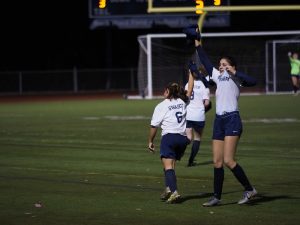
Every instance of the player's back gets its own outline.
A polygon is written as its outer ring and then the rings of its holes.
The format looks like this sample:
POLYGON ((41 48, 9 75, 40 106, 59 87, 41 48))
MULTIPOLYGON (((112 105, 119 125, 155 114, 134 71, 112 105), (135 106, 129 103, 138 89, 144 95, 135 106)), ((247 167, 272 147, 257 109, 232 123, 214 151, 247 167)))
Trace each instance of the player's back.
MULTIPOLYGON (((187 107, 187 120, 196 121, 204 121, 205 119, 205 108, 203 102, 204 99, 209 99, 209 92, 201 80, 196 80, 195 82, 194 80, 194 85, 192 94, 190 98, 190 101, 187 107)), ((185 89, 187 89, 187 85, 186 84, 185 89)))
POLYGON ((162 135, 166 134, 167 133, 179 133, 183 135, 185 135, 186 122, 186 103, 182 100, 179 98, 175 99, 166 99, 157 105, 154 111, 151 122, 151 125, 156 126, 160 126, 162 129, 162 135))

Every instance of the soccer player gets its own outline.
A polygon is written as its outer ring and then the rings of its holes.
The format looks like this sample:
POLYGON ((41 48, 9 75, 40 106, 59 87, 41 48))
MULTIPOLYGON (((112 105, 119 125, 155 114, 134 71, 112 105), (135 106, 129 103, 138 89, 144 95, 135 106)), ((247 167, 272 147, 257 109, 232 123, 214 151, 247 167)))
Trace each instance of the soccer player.
POLYGON ((179 202, 181 197, 178 192, 177 187, 177 180, 175 172, 175 167, 176 161, 181 159, 187 147, 191 140, 191 135, 186 133, 186 115, 187 111, 186 108, 193 89, 193 78, 190 72, 189 77, 189 86, 188 91, 185 91, 183 87, 176 83, 169 83, 165 89, 164 94, 165 99, 155 107, 151 122, 148 143, 148 150, 153 153, 155 152, 154 140, 159 126, 162 130, 161 134, 162 136, 160 146, 160 156, 163 166, 165 181, 165 190, 160 198, 168 203, 175 203, 179 202))
MULTIPOLYGON (((193 134, 193 138, 191 150, 187 166, 191 167, 196 165, 195 158, 199 151, 203 132, 205 125, 205 113, 210 106, 210 91, 206 84, 199 77, 205 77, 205 74, 201 74, 194 62, 190 62, 189 68, 192 73, 199 73, 193 76, 194 78, 195 76, 193 90, 190 98, 190 102, 187 107, 187 130, 193 134)), ((185 87, 186 91, 188 88, 188 82, 185 87)), ((203 68, 199 69, 203 71, 203 68)))
POLYGON ((199 57, 210 77, 215 83, 217 87, 215 95, 216 97, 216 114, 214 122, 212 142, 212 147, 214 167, 214 196, 202 205, 205 206, 215 206, 220 204, 224 179, 224 165, 228 167, 240 183, 244 188, 244 193, 242 198, 238 202, 238 204, 245 204, 258 193, 256 190, 251 184, 242 167, 236 162, 235 157, 237 147, 242 131, 242 123, 239 112, 238 105, 238 100, 240 93, 240 87, 245 86, 254 86, 257 80, 237 70, 237 66, 233 58, 228 56, 224 56, 220 58, 218 69, 214 68, 207 56, 201 45, 201 36, 198 28, 192 27, 184 30, 187 38, 195 40, 195 46, 199 57))
POLYGON ((291 72, 290 72, 293 88, 294 95, 298 95, 298 91, 300 87, 300 80, 299 82, 300 74, 300 60, 298 58, 298 53, 294 52, 294 53, 289 52, 288 55, 291 67, 291 72))

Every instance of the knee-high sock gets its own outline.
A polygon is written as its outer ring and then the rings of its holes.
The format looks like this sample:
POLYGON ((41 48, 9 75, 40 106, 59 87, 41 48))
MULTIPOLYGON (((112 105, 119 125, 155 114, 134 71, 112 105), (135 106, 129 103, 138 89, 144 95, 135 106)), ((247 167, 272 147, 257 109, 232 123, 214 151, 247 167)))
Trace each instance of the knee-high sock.
POLYGON ((177 190, 177 181, 175 173, 175 170, 173 169, 169 169, 165 171, 165 175, 166 181, 167 186, 170 188, 171 192, 173 192, 177 190))
POLYGON ((219 199, 221 199, 223 185, 224 179, 224 171, 223 167, 219 168, 214 168, 214 196, 219 199))
POLYGON ((166 175, 166 171, 167 170, 163 169, 164 177, 165 187, 169 187, 167 182, 166 175))
POLYGON ((200 148, 200 144, 201 142, 197 140, 194 140, 193 143, 190 156, 189 159, 189 163, 193 163, 194 160, 200 148))
POLYGON ((235 164, 237 165, 232 169, 231 170, 234 175, 236 178, 242 185, 245 189, 247 191, 252 191, 253 189, 253 188, 248 179, 244 171, 240 165, 239 164, 235 164))
POLYGON ((295 94, 298 90, 298 87, 294 85, 293 86, 293 90, 295 94))

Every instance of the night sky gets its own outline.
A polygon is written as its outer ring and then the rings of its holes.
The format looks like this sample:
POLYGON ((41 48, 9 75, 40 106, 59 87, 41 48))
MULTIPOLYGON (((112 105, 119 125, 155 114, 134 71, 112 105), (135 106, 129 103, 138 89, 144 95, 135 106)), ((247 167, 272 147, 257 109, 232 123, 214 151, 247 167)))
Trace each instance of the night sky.
MULTIPOLYGON (((41 1, 31 2, 25 1, 5 3, 1 3, 1 16, 0 27, 1 31, 0 54, 1 59, 0 66, 0 72, 5 71, 70 69, 75 66, 78 68, 120 68, 137 67, 138 48, 137 36, 142 34, 167 32, 174 33, 181 32, 181 29, 150 29, 120 30, 116 28, 105 28, 94 30, 89 30, 90 20, 88 17, 88 2, 83 0, 73 1, 54 0, 50 1, 41 1), (129 51, 133 57, 128 57, 129 51)), ((272 12, 236 12, 231 14, 231 27, 223 28, 203 29, 203 32, 249 31, 276 30, 300 30, 300 11, 274 11, 272 12)), ((299 0, 260 0, 231 0, 231 5, 264 4, 300 4, 299 0)))

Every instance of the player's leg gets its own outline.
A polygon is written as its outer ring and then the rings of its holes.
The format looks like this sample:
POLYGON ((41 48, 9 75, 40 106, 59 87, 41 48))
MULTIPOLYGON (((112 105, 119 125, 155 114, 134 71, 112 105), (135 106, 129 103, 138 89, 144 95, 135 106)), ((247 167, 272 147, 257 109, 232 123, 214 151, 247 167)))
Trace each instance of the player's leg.
POLYGON ((214 182, 213 184, 214 188, 214 192, 213 197, 203 204, 203 206, 207 207, 214 206, 219 204, 221 199, 223 185, 224 179, 223 159, 223 154, 224 142, 223 140, 213 140, 212 146, 213 152, 214 173, 214 182))
POLYGON ((224 155, 224 141, 220 140, 213 140, 213 153, 214 173, 214 196, 218 199, 219 199, 220 201, 222 192, 224 177, 223 161, 224 155))
POLYGON ((175 159, 167 158, 162 158, 162 162, 164 167, 165 173, 166 186, 169 187, 170 191, 165 197, 165 199, 162 199, 162 195, 161 198, 162 200, 166 200, 167 203, 175 203, 180 199, 180 195, 178 194, 177 187, 177 180, 175 172, 175 159))
POLYGON ((185 136, 178 134, 167 134, 169 135, 165 135, 167 139, 164 140, 164 143, 169 143, 168 145, 164 145, 164 151, 161 146, 161 158, 165 172, 166 185, 170 188, 171 194, 169 197, 166 201, 166 203, 176 203, 180 201, 181 197, 178 193, 177 188, 177 180, 175 172, 175 169, 176 161, 181 159, 185 151, 187 146, 190 142, 188 138, 185 136))
POLYGON ((201 142, 202 132, 203 134, 203 129, 194 129, 193 132, 193 136, 194 136, 192 144, 190 156, 188 162, 188 167, 195 166, 194 159, 195 161, 195 158, 199 151, 201 142))
POLYGON ((164 180, 165 184, 165 188, 163 192, 161 193, 160 198, 162 201, 165 201, 170 197, 171 193, 170 187, 168 186, 168 182, 166 174, 166 172, 165 168, 163 168, 164 180))
POLYGON ((299 80, 298 76, 292 75, 291 77, 292 81, 293 89, 294 94, 296 94, 299 89, 299 80))
POLYGON ((175 159, 169 158, 161 158, 164 169, 166 178, 167 187, 168 186, 173 193, 176 189, 177 190, 176 178, 174 164, 175 159))
POLYGON ((224 121, 222 117, 217 115, 215 118, 213 127, 212 146, 213 159, 214 173, 214 179, 213 183, 214 189, 214 196, 209 200, 202 205, 204 206, 214 206, 219 204, 221 199, 223 185, 224 179, 223 158, 225 130, 224 129, 224 121))
POLYGON ((160 152, 161 160, 163 167, 165 185, 165 189, 161 195, 160 194, 160 199, 164 201, 168 199, 170 197, 171 193, 171 185, 173 190, 174 188, 174 178, 175 180, 175 186, 176 184, 176 180, 174 168, 174 162, 176 157, 175 153, 172 148, 174 138, 172 134, 167 134, 162 137, 160 147, 160 152))
POLYGON ((300 75, 298 75, 297 74, 296 79, 297 93, 297 95, 300 88, 300 75))
POLYGON ((239 200, 238 204, 243 204, 247 202, 253 197, 257 194, 257 192, 253 186, 251 185, 249 180, 246 174, 243 169, 235 160, 235 155, 239 138, 239 136, 226 136, 224 142, 224 163, 232 172, 236 178, 244 188, 244 194, 241 200, 239 200))

